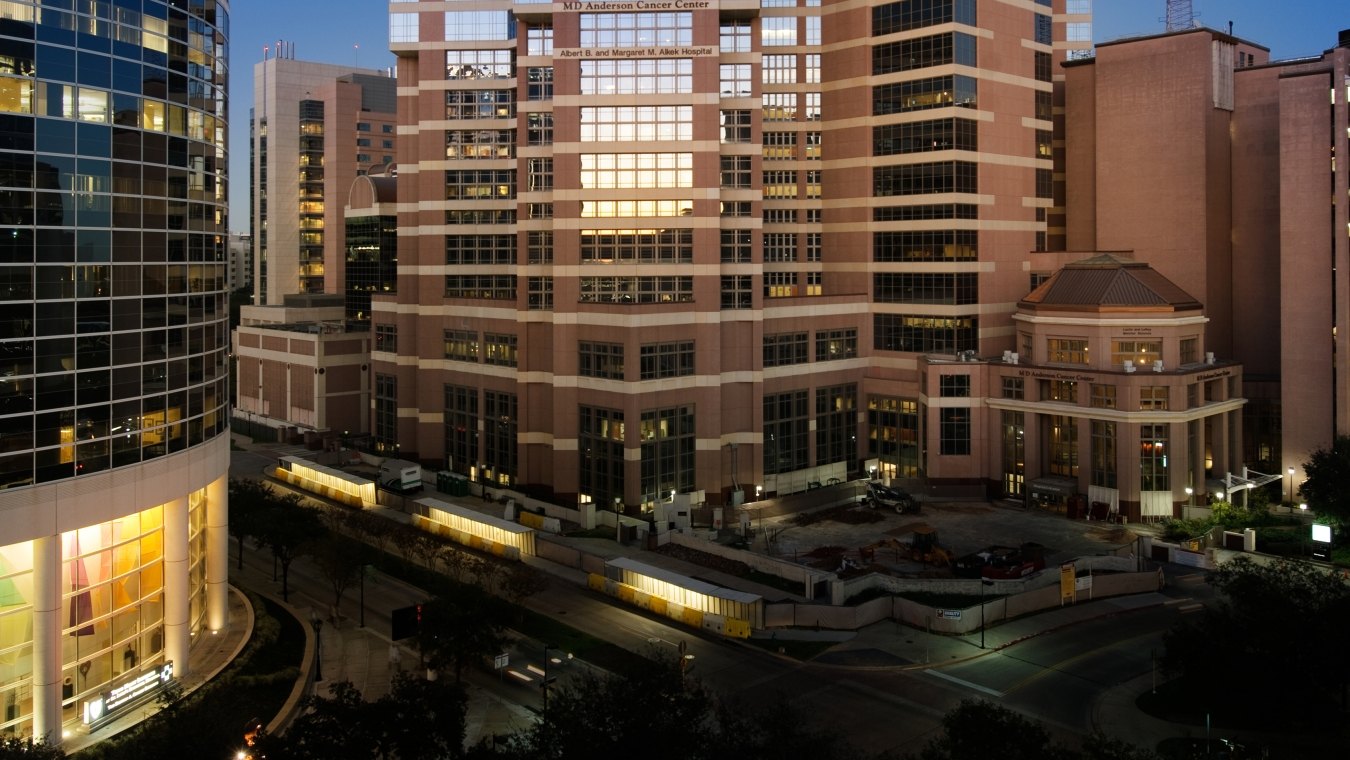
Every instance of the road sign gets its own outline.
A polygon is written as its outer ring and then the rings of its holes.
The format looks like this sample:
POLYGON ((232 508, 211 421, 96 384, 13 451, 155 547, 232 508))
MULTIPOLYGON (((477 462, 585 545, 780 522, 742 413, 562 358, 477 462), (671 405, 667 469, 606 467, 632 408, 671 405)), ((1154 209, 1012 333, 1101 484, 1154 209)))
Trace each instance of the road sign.
POLYGON ((951 610, 941 609, 937 611, 939 617, 945 619, 961 619, 962 615, 962 610, 951 610))
POLYGON ((494 657, 494 669, 501 670, 506 668, 509 663, 509 655, 505 653, 499 654, 494 657))

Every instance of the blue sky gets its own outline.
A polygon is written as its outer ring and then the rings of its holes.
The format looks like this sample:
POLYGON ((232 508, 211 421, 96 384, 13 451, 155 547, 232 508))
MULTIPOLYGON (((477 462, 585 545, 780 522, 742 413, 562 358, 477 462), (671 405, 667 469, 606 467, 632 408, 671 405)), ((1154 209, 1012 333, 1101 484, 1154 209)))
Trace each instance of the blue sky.
MULTIPOLYGON (((233 231, 248 231, 248 113, 252 100, 252 67, 262 59, 264 46, 274 46, 278 39, 294 45, 294 57, 301 60, 354 65, 366 68, 390 68, 396 63, 387 46, 387 0, 234 0, 231 4, 230 198, 232 207, 230 226, 233 231)), ((1276 59, 1318 54, 1336 44, 1338 30, 1350 28, 1350 2, 1344 0, 1193 0, 1192 7, 1202 25, 1225 30, 1231 20, 1235 35, 1269 48, 1276 59)), ((1094 39, 1099 42, 1162 31, 1166 0, 1094 0, 1094 39)))

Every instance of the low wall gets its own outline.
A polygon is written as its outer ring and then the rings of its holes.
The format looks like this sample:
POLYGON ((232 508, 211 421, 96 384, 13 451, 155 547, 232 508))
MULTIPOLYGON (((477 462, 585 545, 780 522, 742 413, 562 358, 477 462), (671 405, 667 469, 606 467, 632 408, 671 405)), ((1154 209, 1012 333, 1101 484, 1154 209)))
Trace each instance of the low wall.
POLYGON ((581 551, 572 547, 537 537, 535 544, 536 557, 571 568, 582 568, 583 562, 583 555, 581 551))
POLYGON ((793 582, 802 584, 801 595, 812 598, 814 584, 821 580, 835 580, 834 573, 823 572, 807 566, 720 544, 677 532, 670 532, 669 537, 670 543, 743 563, 756 571, 775 576, 793 582))
MULTIPOLYGON (((888 618, 937 633, 963 634, 978 630, 980 623, 980 604, 957 610, 947 610, 947 616, 940 615, 937 608, 897 596, 887 596, 850 607, 796 603, 766 603, 764 613, 766 627, 816 627, 840 630, 856 630, 888 618)), ((1056 573, 1043 573, 1053 582, 1033 588, 1019 588, 1026 579, 995 581, 986 592, 990 599, 984 603, 984 622, 988 624, 1060 606, 1058 577, 1056 573)), ((1076 591, 1076 602, 1085 602, 1092 599, 1157 591, 1164 584, 1161 570, 1143 572, 1123 572, 1092 576, 1092 587, 1076 591)), ((979 579, 960 582, 974 584, 971 591, 947 591, 978 596, 981 586, 979 579)), ((930 587, 911 590, 938 591, 930 587)))

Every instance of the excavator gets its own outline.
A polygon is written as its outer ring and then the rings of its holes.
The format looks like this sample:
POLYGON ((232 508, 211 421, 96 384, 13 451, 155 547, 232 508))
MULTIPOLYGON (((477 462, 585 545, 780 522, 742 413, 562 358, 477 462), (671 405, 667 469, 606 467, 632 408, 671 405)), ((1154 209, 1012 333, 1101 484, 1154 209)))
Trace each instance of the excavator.
POLYGON ((938 567, 947 567, 952 564, 953 556, 949 550, 939 544, 936 530, 925 524, 919 524, 912 529, 913 539, 909 544, 894 538, 883 538, 859 548, 859 556, 863 563, 870 564, 874 561, 878 549, 885 547, 893 549, 897 560, 901 558, 938 567))

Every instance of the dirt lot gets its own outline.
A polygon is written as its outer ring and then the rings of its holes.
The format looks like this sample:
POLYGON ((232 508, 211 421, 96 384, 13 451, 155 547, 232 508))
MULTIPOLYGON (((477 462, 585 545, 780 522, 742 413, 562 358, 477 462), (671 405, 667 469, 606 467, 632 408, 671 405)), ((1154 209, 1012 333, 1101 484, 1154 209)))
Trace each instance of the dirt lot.
POLYGON ((1029 542, 1042 545, 1047 566, 1080 556, 1133 551, 1136 534, 1125 527, 1098 522, 1070 520, 1061 515, 983 502, 923 502, 921 513, 900 515, 885 509, 871 510, 863 506, 844 508, 836 520, 824 513, 816 513, 808 525, 799 525, 792 515, 753 521, 752 551, 769 553, 780 558, 833 570, 839 569, 845 557, 853 563, 878 565, 899 575, 942 575, 933 566, 911 560, 910 553, 902 546, 913 541, 915 528, 935 529, 938 544, 956 558, 994 545, 1016 547, 1029 542), (872 515, 881 519, 870 521, 872 515))

